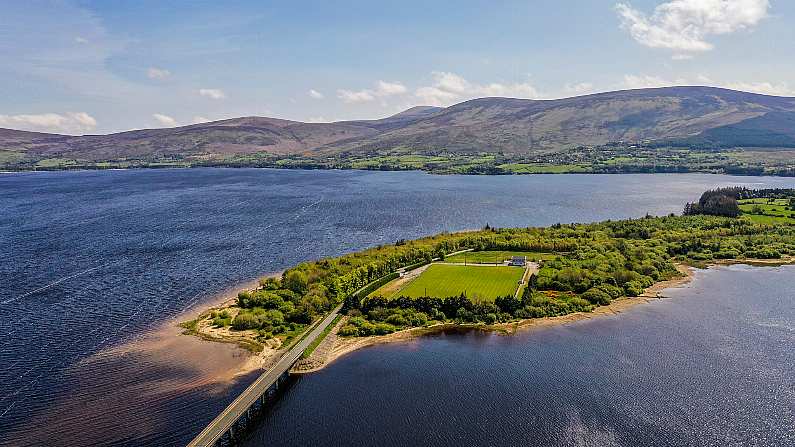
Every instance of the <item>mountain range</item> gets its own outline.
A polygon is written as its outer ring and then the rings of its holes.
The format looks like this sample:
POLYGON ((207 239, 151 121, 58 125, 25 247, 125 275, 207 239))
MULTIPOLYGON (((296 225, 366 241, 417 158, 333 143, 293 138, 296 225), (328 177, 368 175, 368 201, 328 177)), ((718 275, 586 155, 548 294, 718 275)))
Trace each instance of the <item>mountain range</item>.
POLYGON ((770 96, 711 87, 668 87, 608 92, 555 100, 536 100, 505 98, 484 98, 471 100, 447 107, 416 107, 383 119, 318 123, 310 123, 263 117, 244 117, 171 128, 139 130, 103 135, 72 136, 0 129, 0 154, 5 153, 5 159, 68 159, 94 162, 130 159, 145 160, 172 157, 220 158, 242 154, 266 153, 280 156, 299 155, 306 157, 390 152, 448 154, 494 153, 522 155, 553 152, 580 146, 596 146, 618 142, 646 142, 710 146, 718 148, 745 147, 795 147, 795 98, 770 96))

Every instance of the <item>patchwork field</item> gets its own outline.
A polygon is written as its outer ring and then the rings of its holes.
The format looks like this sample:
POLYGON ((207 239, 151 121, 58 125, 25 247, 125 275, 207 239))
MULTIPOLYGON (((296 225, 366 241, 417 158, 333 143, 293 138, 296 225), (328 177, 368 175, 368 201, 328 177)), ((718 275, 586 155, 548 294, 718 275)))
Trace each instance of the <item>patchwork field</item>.
POLYGON ((463 293, 473 301, 491 301, 499 296, 512 295, 516 290, 525 268, 500 266, 471 266, 440 264, 433 264, 418 277, 397 292, 394 296, 405 296, 414 298, 426 296, 437 297, 457 296, 463 293))
POLYGON ((502 263, 504 260, 508 260, 513 256, 526 256, 529 261, 534 261, 554 259, 556 255, 551 253, 512 251, 474 251, 462 253, 445 258, 445 262, 454 263, 471 263, 475 264, 479 263, 486 264, 502 263))
POLYGON ((745 217, 756 223, 762 223, 766 224, 777 223, 791 223, 795 224, 795 210, 790 209, 789 202, 787 199, 747 199, 739 201, 739 206, 745 217))

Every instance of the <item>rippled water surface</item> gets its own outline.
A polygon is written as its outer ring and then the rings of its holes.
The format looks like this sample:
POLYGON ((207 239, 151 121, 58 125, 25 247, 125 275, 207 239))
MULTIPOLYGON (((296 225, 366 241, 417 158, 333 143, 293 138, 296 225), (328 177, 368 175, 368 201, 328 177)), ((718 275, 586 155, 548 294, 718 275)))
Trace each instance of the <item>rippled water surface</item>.
POLYGON ((635 307, 619 315, 523 332, 511 337, 475 333, 432 336, 406 343, 377 346, 355 352, 319 373, 299 378, 277 403, 246 445, 288 446, 303 445, 467 445, 660 446, 795 446, 795 298, 795 266, 758 268, 735 266, 698 272, 695 281, 684 288, 665 291, 670 298, 635 307))
MULTIPOLYGON (((171 333, 141 347, 129 348, 127 344, 180 317, 180 312, 209 300, 227 288, 307 259, 335 255, 399 239, 483 226, 526 226, 678 212, 686 200, 694 200, 705 189, 719 185, 740 184, 763 187, 793 186, 793 179, 691 175, 580 175, 483 177, 433 176, 415 172, 293 171, 241 169, 198 169, 0 174, 0 444, 21 445, 145 444, 179 446, 191 438, 251 379, 247 377, 228 386, 213 380, 241 355, 228 347, 190 340, 172 348, 171 333)), ((525 383, 531 394, 519 394, 527 405, 549 405, 549 413, 531 414, 503 391, 511 382, 495 383, 496 377, 438 375, 424 367, 423 356, 390 360, 407 346, 355 354, 326 373, 297 382, 290 393, 303 393, 314 384, 336 376, 326 395, 346 394, 339 368, 364 367, 366 355, 384 355, 367 377, 412 374, 418 389, 362 383, 361 394, 375 385, 384 408, 415 400, 420 389, 448 390, 445 399, 479 382, 484 391, 482 409, 467 399, 467 411, 480 416, 496 397, 504 401, 503 411, 518 411, 503 424, 502 435, 471 419, 451 419, 448 426, 466 424, 494 435, 481 442, 506 442, 516 421, 553 420, 571 415, 550 404, 574 405, 551 385, 577 388, 570 375, 585 374, 592 380, 613 380, 597 374, 604 369, 581 369, 573 358, 559 357, 557 363, 542 378, 533 370, 508 368, 510 378, 525 383)), ((433 338, 412 348, 423 354, 440 343, 458 351, 473 371, 492 370, 494 361, 517 363, 510 350, 497 360, 479 345, 515 346, 521 351, 545 343, 537 338, 467 338, 433 338)), ((627 408, 641 405, 639 398, 577 413, 587 428, 589 411, 625 420, 627 408)), ((376 411, 372 401, 366 409, 398 418, 393 427, 422 420, 424 414, 376 411)), ((276 412, 263 428, 264 433, 283 433, 294 421, 274 426, 285 413, 276 412)), ((349 414, 315 412, 327 416, 314 430, 324 430, 349 414)), ((437 445, 451 441, 449 430, 440 429, 437 445)), ((702 342, 705 353, 720 349, 713 344, 702 342)), ((373 428, 368 440, 375 441, 381 428, 373 428)), ((612 354, 617 348, 608 344, 600 348, 612 354)), ((451 403, 429 399, 436 408, 451 403)), ((704 410, 717 420, 724 415, 704 410)), ((635 426, 641 432, 655 424, 635 426)), ((539 439, 518 434, 516 439, 539 439)), ((293 397, 282 405, 295 405, 293 397)), ((279 436, 283 443, 295 438, 279 436)))

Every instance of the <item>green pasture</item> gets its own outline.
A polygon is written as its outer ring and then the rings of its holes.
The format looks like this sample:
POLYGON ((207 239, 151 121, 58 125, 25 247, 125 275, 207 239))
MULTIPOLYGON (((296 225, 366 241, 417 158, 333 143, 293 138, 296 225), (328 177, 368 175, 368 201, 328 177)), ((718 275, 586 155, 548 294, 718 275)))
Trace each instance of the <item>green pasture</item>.
POLYGON ((422 274, 398 291, 394 296, 405 296, 415 298, 426 296, 436 297, 440 298, 459 295, 463 293, 474 301, 492 301, 499 296, 511 295, 515 292, 524 273, 524 268, 518 267, 494 266, 472 266, 437 264, 432 264, 422 274))
POLYGON ((795 210, 790 209, 789 203, 789 199, 747 199, 739 201, 739 205, 744 217, 756 223, 768 224, 779 223, 795 223, 795 210))

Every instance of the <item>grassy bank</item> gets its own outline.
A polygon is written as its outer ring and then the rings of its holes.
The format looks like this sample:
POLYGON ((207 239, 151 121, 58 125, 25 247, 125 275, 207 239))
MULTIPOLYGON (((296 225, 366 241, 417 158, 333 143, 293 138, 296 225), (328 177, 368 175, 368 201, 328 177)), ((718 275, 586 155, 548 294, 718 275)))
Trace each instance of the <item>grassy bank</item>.
POLYGON ((342 315, 337 315, 334 319, 323 331, 304 351, 301 358, 308 358, 323 341, 328 335, 337 325, 343 317, 342 315))

